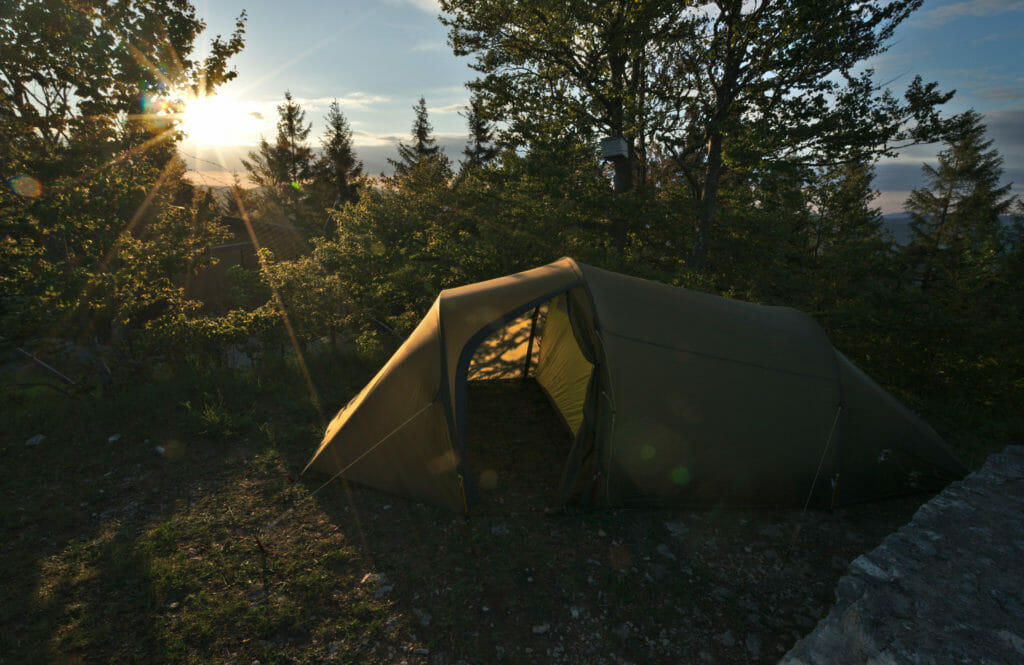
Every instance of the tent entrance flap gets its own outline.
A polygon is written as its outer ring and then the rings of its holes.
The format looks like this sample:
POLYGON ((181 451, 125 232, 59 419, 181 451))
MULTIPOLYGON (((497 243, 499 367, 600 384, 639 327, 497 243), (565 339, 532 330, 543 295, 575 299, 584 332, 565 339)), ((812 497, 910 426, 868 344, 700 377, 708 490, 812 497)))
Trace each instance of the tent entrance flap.
POLYGON ((569 300, 564 293, 549 303, 536 374, 537 380, 554 404, 575 438, 582 423, 588 388, 594 367, 585 357, 575 337, 569 311, 569 300))

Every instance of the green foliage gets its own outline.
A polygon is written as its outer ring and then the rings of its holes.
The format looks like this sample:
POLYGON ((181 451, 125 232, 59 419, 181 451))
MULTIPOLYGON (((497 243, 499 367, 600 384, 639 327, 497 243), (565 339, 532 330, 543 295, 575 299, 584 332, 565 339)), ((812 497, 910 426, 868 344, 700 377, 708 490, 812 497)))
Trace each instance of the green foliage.
POLYGON ((244 12, 229 40, 213 39, 208 57, 201 61, 190 59, 193 45, 204 26, 187 2, 23 2, 5 6, 0 18, 4 67, 0 68, 0 158, 9 187, 0 190, 0 308, 5 344, 42 348, 55 338, 91 347, 110 371, 134 372, 142 355, 173 340, 197 305, 185 299, 179 280, 205 266, 204 249, 223 237, 209 197, 197 196, 183 179, 184 167, 173 150, 178 134, 165 110, 174 111, 175 100, 183 94, 206 94, 234 76, 226 61, 243 47, 244 12))

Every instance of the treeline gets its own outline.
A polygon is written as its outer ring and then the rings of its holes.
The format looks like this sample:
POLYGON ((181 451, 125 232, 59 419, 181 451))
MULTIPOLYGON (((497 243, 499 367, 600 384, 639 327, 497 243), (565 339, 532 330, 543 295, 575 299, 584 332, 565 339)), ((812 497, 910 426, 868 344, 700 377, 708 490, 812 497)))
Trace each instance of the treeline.
MULTIPOLYGON (((1022 425, 1017 408, 1024 400, 1024 238, 1021 205, 1002 180, 1002 164, 977 113, 943 116, 939 110, 952 96, 917 78, 897 97, 859 64, 884 51, 894 29, 921 3, 911 0, 867 3, 723 0, 699 12, 680 2, 513 3, 442 0, 454 53, 473 58, 467 148, 457 162, 437 149, 423 98, 416 104, 410 143, 398 146, 393 175, 374 179, 362 172, 347 120, 335 104, 315 152, 303 110, 286 94, 274 142, 263 140, 245 164, 255 189, 236 186, 226 208, 186 184, 163 116, 128 99, 102 113, 51 104, 51 118, 37 112, 40 105, 12 103, 17 85, 4 77, 4 156, 24 184, 5 189, 2 300, 5 344, 41 351, 53 339, 89 344, 112 381, 180 363, 223 363, 225 348, 257 342, 265 349, 332 339, 375 355, 394 347, 414 326, 441 289, 525 269, 568 255, 605 268, 738 298, 805 309, 821 321, 840 350, 907 399, 1022 425), (258 271, 233 270, 237 308, 213 314, 185 298, 178 277, 199 271, 210 258, 202 251, 222 237, 218 213, 296 226, 309 236, 310 253, 287 262, 264 250, 258 271), (905 204, 913 219, 910 244, 894 245, 873 202, 873 163, 911 144, 941 142, 937 166, 925 168, 925 184, 905 204), (626 150, 603 160, 599 142, 609 136, 626 150)), ((211 51, 216 58, 162 74, 211 86, 232 76, 225 63, 241 46, 242 20, 234 37, 211 51)), ((26 72, 46 72, 67 49, 15 58, 26 72)), ((108 46, 90 62, 121 67, 108 46)), ((165 49, 152 34, 148 38, 156 62, 165 49)), ((107 89, 96 88, 95 100, 114 100, 107 89)), ((154 78, 153 98, 169 84, 154 78)), ((174 47, 187 54, 194 35, 174 47)), ((54 77, 53 98, 67 89, 54 77)))

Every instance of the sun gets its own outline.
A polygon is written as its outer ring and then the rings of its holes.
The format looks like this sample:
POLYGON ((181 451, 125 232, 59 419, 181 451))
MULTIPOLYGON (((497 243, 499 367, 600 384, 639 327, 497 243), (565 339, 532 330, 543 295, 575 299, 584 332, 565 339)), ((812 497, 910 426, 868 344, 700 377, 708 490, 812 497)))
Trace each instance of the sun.
POLYGON ((253 131, 258 122, 253 113, 247 111, 246 105, 237 100, 225 96, 211 95, 209 96, 187 98, 184 102, 184 107, 179 114, 179 128, 185 135, 186 140, 197 145, 218 146, 234 145, 248 142, 253 131))

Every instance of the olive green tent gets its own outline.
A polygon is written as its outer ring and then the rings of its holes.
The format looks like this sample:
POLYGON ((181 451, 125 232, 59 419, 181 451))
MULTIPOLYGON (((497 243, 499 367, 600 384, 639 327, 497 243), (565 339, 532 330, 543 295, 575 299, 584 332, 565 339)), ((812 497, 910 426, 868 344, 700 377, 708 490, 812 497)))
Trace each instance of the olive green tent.
POLYGON ((476 497, 473 471, 465 461, 466 383, 471 378, 529 371, 547 393, 572 435, 558 496, 552 501, 614 506, 647 505, 699 505, 830 506, 870 500, 944 483, 963 475, 964 468, 931 428, 837 352, 815 320, 794 309, 745 303, 621 275, 565 259, 539 268, 442 292, 417 328, 376 376, 331 422, 318 449, 306 468, 460 511, 470 509, 476 497))

